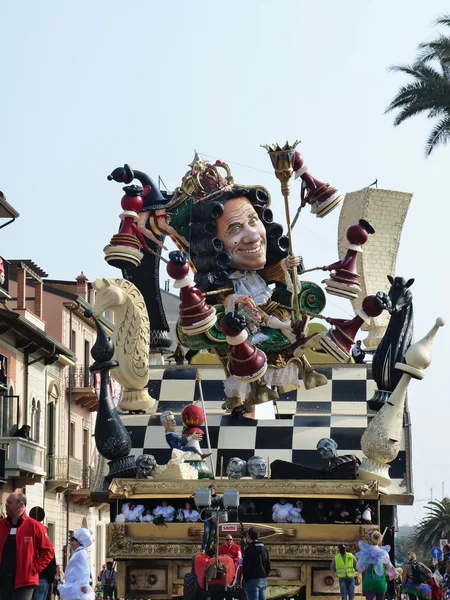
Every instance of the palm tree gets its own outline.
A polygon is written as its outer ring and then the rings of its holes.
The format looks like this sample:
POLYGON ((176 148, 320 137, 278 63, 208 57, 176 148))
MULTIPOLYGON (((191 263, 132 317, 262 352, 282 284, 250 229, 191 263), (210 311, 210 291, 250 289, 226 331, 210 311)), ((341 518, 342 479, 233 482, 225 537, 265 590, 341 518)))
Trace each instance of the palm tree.
MULTIPOLYGON (((420 52, 415 61, 412 65, 396 65, 389 67, 391 71, 403 73, 412 77, 413 81, 402 86, 385 111, 388 112, 399 109, 394 121, 394 127, 398 125, 409 118, 425 112, 430 119, 438 119, 427 140, 425 151, 425 155, 429 156, 436 147, 441 144, 446 145, 450 140, 450 37, 441 35, 434 40, 420 44, 418 48, 420 52)), ((435 24, 450 27, 450 15, 443 15, 435 24)))
POLYGON ((443 498, 442 501, 432 501, 424 508, 429 512, 419 523, 416 527, 412 539, 414 547, 428 552, 433 547, 439 547, 439 541, 444 538, 448 538, 450 531, 450 498, 443 498))

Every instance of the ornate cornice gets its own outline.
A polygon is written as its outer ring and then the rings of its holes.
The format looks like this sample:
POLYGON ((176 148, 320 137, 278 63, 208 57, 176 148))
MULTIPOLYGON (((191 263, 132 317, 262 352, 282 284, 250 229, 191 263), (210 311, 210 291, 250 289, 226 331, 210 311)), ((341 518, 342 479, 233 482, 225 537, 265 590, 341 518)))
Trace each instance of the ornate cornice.
MULTIPOLYGON (((108 524, 107 529, 106 554, 117 559, 145 559, 149 557, 160 559, 174 558, 172 557, 191 559, 194 554, 200 551, 200 545, 198 541, 176 540, 150 540, 143 538, 134 538, 128 535, 126 524, 108 524)), ((331 560, 336 553, 336 546, 338 541, 329 538, 322 541, 291 540, 284 543, 272 542, 268 539, 264 541, 272 559, 296 560, 300 559, 321 560, 331 560)), ((362 539, 368 541, 369 530, 378 529, 373 526, 360 526, 354 539, 346 542, 347 547, 353 553, 358 551, 357 541, 362 539)), ((161 535, 165 535, 162 530, 161 535)))
MULTIPOLYGON (((262 480, 242 479, 237 481, 225 479, 217 479, 214 483, 219 494, 228 489, 238 490, 240 495, 263 496, 269 497, 276 496, 293 497, 297 498, 306 497, 336 498, 355 499, 363 497, 369 499, 374 499, 378 497, 378 485, 376 481, 361 482, 356 480, 341 480, 337 481, 327 480, 315 480, 307 481, 266 479, 262 480)), ((148 498, 162 495, 169 498, 184 497, 190 496, 195 489, 206 489, 211 482, 207 480, 184 480, 168 482, 149 480, 123 479, 114 479, 110 485, 109 490, 110 498, 148 498)))

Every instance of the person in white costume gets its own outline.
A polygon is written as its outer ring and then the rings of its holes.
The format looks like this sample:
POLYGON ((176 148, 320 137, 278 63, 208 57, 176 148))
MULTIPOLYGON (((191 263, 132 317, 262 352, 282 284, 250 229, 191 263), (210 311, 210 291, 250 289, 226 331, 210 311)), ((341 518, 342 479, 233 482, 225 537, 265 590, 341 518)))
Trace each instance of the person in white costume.
POLYGON ((274 504, 272 508, 272 520, 277 523, 287 523, 289 516, 290 512, 293 508, 292 504, 286 502, 287 499, 281 498, 278 503, 274 504))
POLYGON ((175 511, 174 507, 168 505, 168 502, 165 500, 163 500, 160 505, 157 506, 153 511, 153 516, 163 516, 165 521, 170 522, 174 520, 175 515, 175 511))
POLYGON ((303 507, 303 503, 301 501, 297 501, 295 507, 290 510, 289 514, 288 521, 292 523, 302 524, 305 523, 305 519, 301 515, 303 507))
POLYGON ((147 509, 141 519, 142 522, 153 522, 154 518, 150 509, 147 509))
POLYGON ((186 502, 185 507, 183 510, 184 521, 187 522, 198 522, 200 516, 198 511, 194 509, 193 508, 190 502, 186 502))
POLYGON ((125 503, 122 507, 122 512, 125 516, 125 520, 128 522, 140 522, 143 513, 145 509, 143 505, 137 505, 133 503, 125 503))
POLYGON ((65 583, 58 586, 58 591, 62 600, 94 600, 95 594, 89 582, 91 577, 89 559, 85 549, 93 543, 93 533, 84 528, 79 528, 74 534, 70 541, 70 545, 73 551, 72 555, 67 565, 65 573, 65 583))

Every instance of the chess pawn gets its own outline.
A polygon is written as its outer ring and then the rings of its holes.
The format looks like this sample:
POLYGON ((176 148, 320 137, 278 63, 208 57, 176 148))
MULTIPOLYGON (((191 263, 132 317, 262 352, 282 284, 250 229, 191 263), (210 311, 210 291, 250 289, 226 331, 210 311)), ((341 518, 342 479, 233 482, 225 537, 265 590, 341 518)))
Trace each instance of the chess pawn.
POLYGON ((122 222, 118 233, 113 236, 109 244, 104 249, 104 258, 110 265, 120 269, 127 269, 139 266, 143 257, 141 248, 148 249, 147 245, 137 226, 139 218, 138 214, 142 208, 143 204, 143 200, 141 194, 146 192, 140 186, 132 185, 128 185, 123 188, 125 194, 121 200, 121 205, 123 212, 119 215, 122 222))
POLYGON ((301 199, 301 206, 303 207, 307 204, 311 204, 311 212, 320 218, 324 217, 335 208, 343 201, 343 197, 340 191, 326 183, 323 183, 311 176, 308 172, 308 167, 304 162, 302 155, 296 151, 295 155, 293 168, 295 173, 295 178, 302 178, 301 199))
POLYGON ((351 357, 350 354, 351 347, 355 342, 356 336, 363 322, 370 323, 370 319, 378 316, 383 312, 383 308, 380 304, 376 296, 368 296, 363 300, 362 309, 356 310, 356 316, 352 319, 343 319, 327 318, 327 322, 332 325, 333 328, 321 334, 318 340, 326 352, 342 363, 348 363, 351 357))
POLYGON ((167 273, 175 280, 174 287, 180 289, 180 316, 178 324, 182 331, 188 335, 196 335, 204 332, 211 328, 216 322, 216 313, 214 308, 210 306, 205 302, 205 298, 201 290, 193 286, 193 279, 189 272, 189 265, 187 261, 187 254, 180 251, 174 251, 169 254, 169 262, 167 266, 167 273))
POLYGON ((359 468, 359 478, 365 480, 378 480, 380 484, 387 487, 391 482, 389 474, 389 465, 398 455, 402 435, 403 423, 403 418, 407 389, 412 378, 420 380, 424 377, 423 371, 430 365, 432 344, 439 328, 446 324, 442 318, 438 318, 434 326, 424 338, 410 346, 405 356, 406 364, 396 363, 395 368, 403 372, 402 376, 389 399, 372 419, 361 439, 361 448, 365 455, 359 468))
POLYGON ((343 259, 324 267, 323 270, 332 271, 329 279, 324 281, 327 293, 338 296, 351 299, 356 299, 361 291, 359 284, 359 275, 357 271, 357 261, 358 253, 362 253, 362 246, 367 242, 369 235, 375 233, 374 228, 366 221, 361 219, 358 224, 350 227, 347 231, 347 253, 343 259))
POLYGON ((267 359, 265 353, 255 347, 247 342, 248 334, 246 328, 246 324, 245 317, 237 312, 230 312, 222 319, 220 324, 222 330, 226 336, 226 341, 230 347, 230 355, 228 368, 230 373, 233 378, 239 381, 250 383, 257 380, 264 375, 267 369, 267 359))

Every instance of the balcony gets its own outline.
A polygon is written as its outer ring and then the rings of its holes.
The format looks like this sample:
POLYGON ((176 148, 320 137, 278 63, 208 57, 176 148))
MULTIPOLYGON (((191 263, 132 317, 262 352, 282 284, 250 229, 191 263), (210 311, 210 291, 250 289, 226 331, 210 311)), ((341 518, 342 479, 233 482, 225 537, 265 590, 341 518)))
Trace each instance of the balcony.
POLYGON ((69 393, 71 393, 73 401, 78 405, 87 409, 92 412, 97 410, 98 406, 98 401, 95 386, 94 377, 90 372, 88 366, 84 365, 85 366, 70 367, 68 375, 66 377, 66 387, 69 393))
POLYGON ((0 437, 0 446, 5 452, 5 478, 16 478, 15 487, 21 487, 35 483, 41 483, 46 474, 45 469, 45 459, 46 447, 33 441, 17 437, 0 437))
POLYGON ((81 460, 71 457, 62 457, 48 456, 48 472, 46 484, 47 491, 63 492, 68 489, 77 489, 82 483, 82 465, 81 460))
POLYGON ((74 503, 83 506, 100 508, 107 507, 109 508, 109 503, 93 501, 91 497, 92 486, 94 481, 94 467, 89 466, 82 469, 82 480, 81 487, 75 490, 71 494, 71 498, 74 503))

